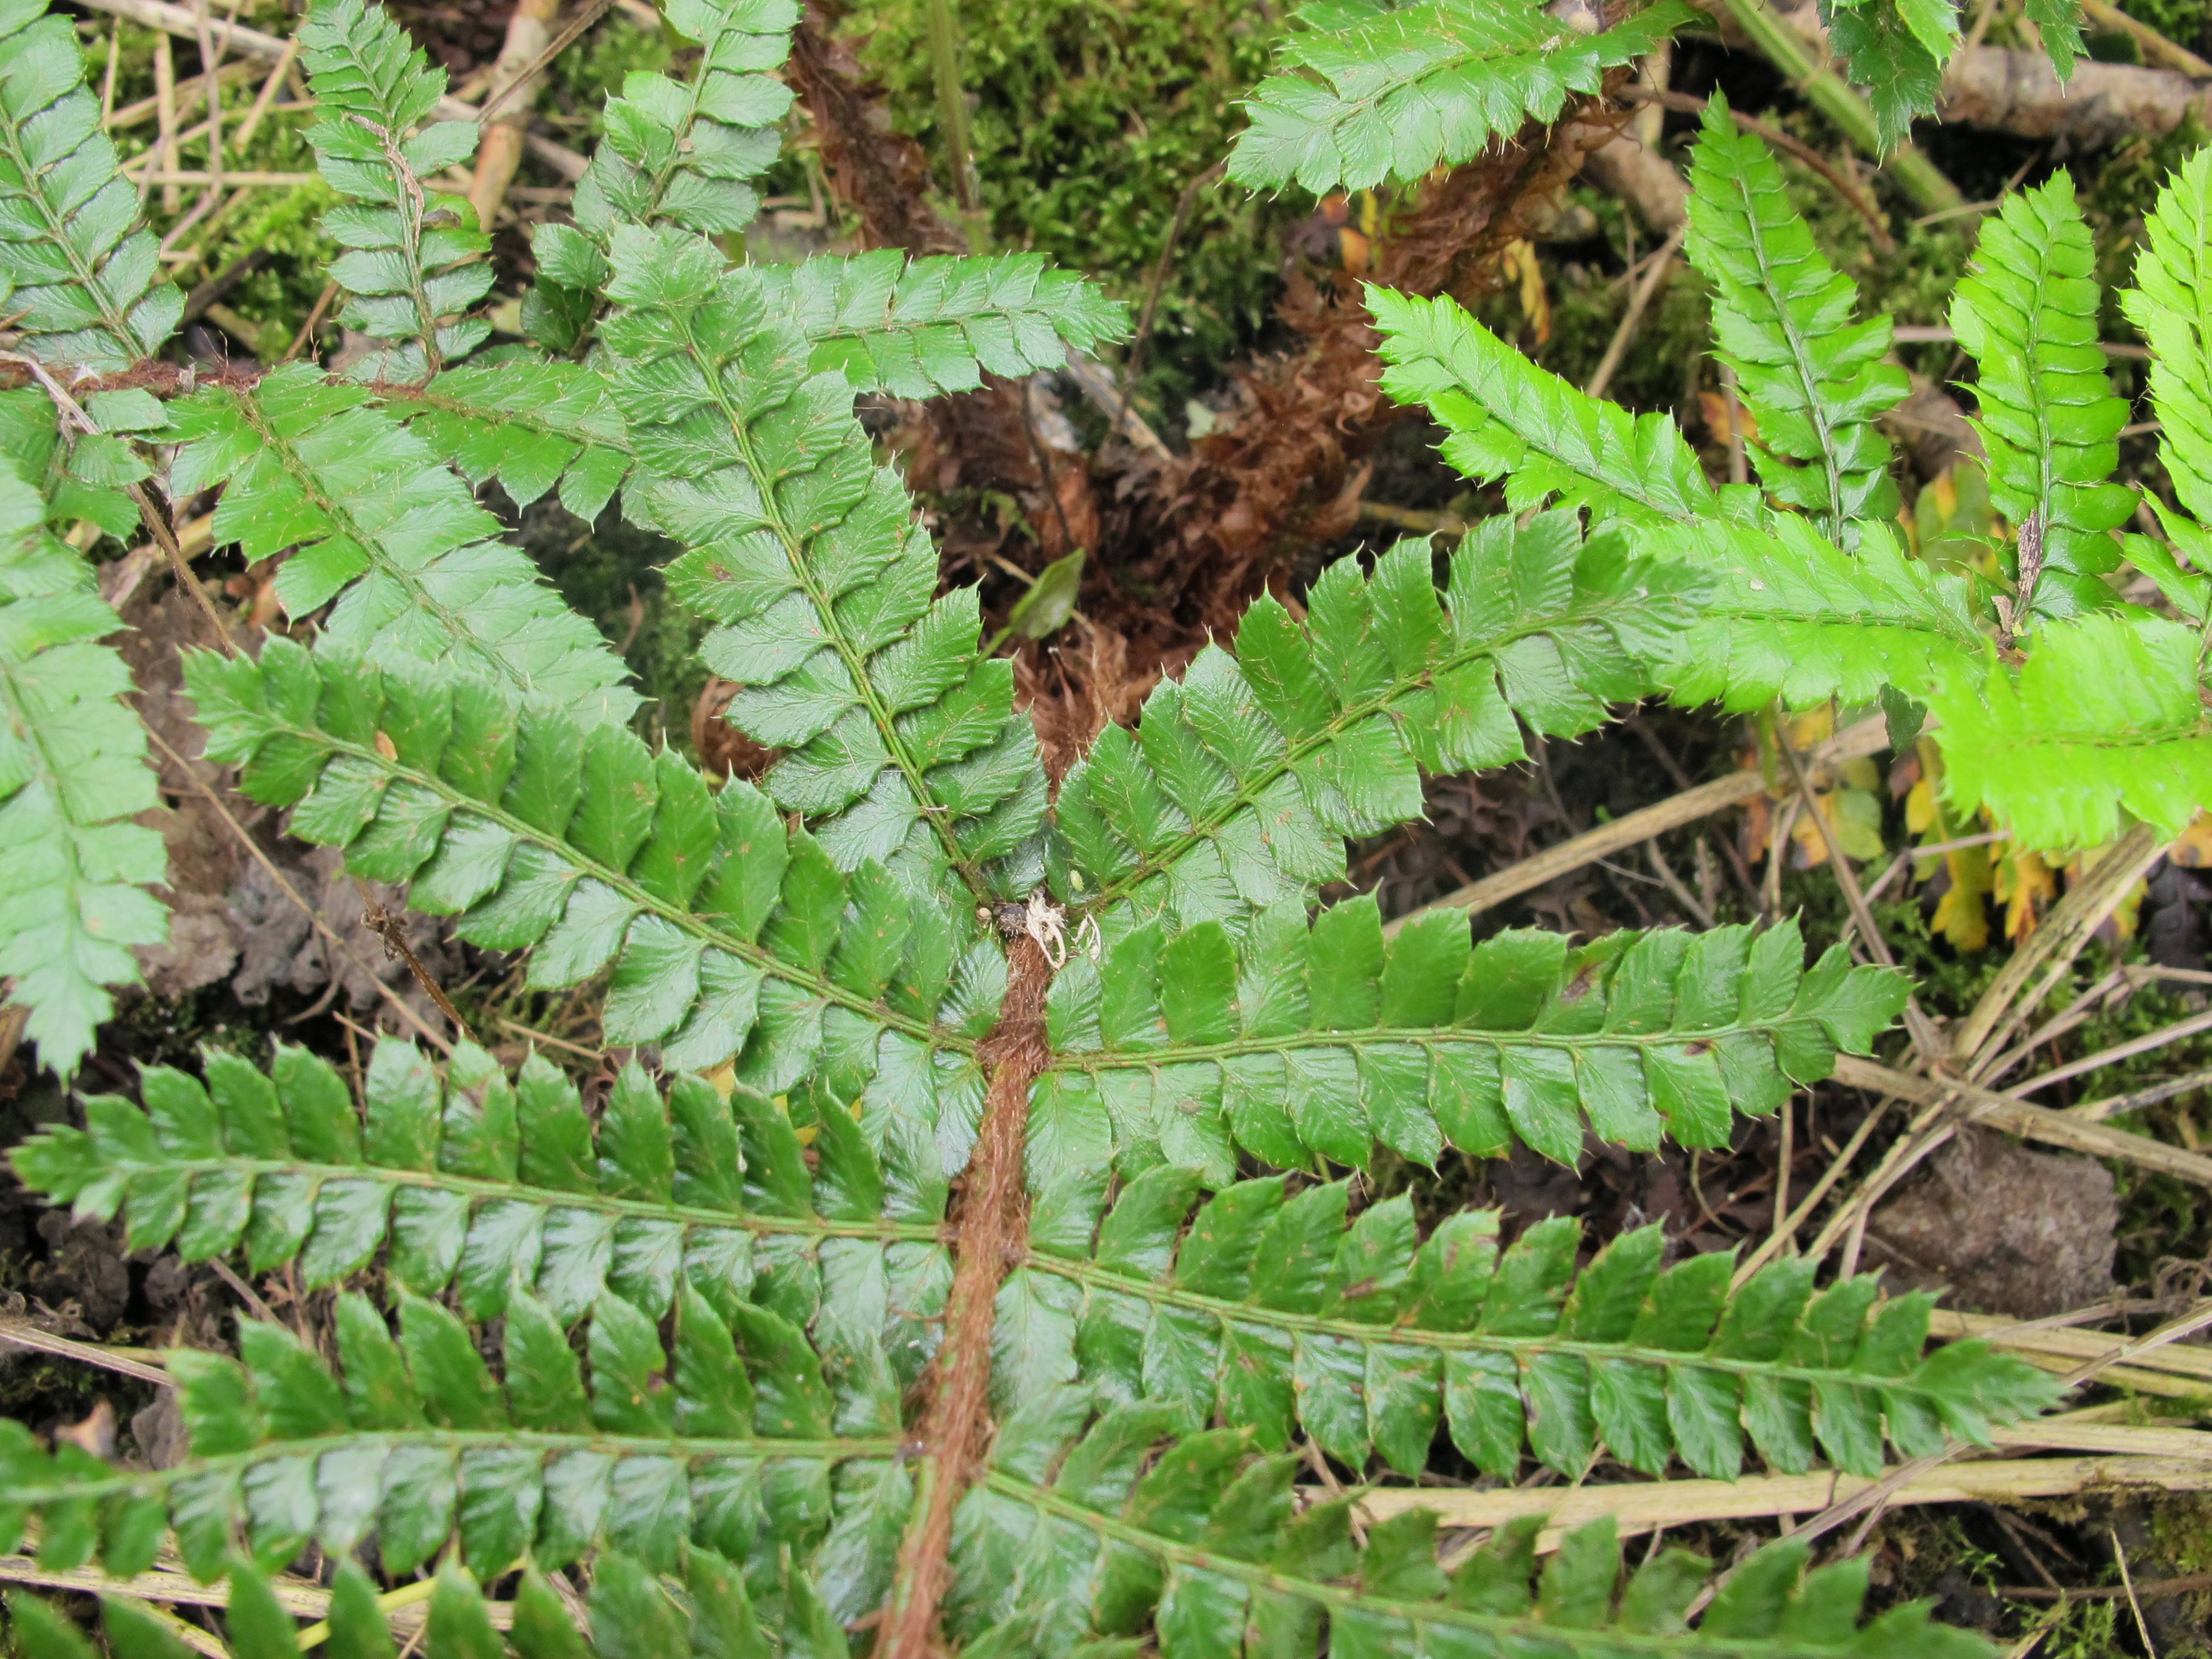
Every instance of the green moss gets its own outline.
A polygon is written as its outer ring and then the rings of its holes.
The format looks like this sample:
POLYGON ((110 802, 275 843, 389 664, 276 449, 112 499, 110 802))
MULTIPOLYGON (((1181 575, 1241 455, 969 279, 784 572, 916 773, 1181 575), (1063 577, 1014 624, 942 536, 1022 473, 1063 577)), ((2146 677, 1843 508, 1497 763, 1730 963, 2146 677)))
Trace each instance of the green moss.
MULTIPOLYGON (((1267 11, 1244 0, 970 0, 959 7, 971 146, 992 239, 999 247, 1036 248, 1103 279, 1113 293, 1140 305, 1182 191, 1227 154, 1231 136, 1245 124, 1237 103, 1267 70, 1279 33, 1267 11)), ((1214 380, 1219 362, 1247 349, 1265 329, 1279 287, 1281 228, 1312 210, 1303 192, 1268 202, 1221 182, 1200 193, 1182 236, 1172 276, 1162 296, 1151 354, 1162 370, 1155 389, 1166 407, 1181 409, 1182 393, 1214 380)), ((888 87, 894 124, 921 140, 945 177, 927 37, 927 0, 887 0, 867 9, 864 62, 888 87)))

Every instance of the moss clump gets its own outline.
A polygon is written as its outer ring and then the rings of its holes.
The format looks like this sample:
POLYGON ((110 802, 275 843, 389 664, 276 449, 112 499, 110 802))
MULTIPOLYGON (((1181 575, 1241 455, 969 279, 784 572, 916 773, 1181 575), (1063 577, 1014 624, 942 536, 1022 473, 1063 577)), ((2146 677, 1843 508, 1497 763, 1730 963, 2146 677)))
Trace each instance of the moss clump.
MULTIPOLYGON (((1048 252, 1060 264, 1097 276, 1117 295, 1140 304, 1183 191, 1227 154, 1232 137, 1245 123, 1237 102, 1268 70, 1279 27, 1244 0, 971 0, 959 8, 972 155, 994 245, 1048 252)), ((1279 229, 1311 209, 1301 191, 1276 202, 1254 198, 1223 181, 1200 191, 1181 238, 1172 275, 1162 295, 1151 356, 1163 371, 1158 392, 1176 409, 1188 391, 1214 380, 1220 362, 1247 349, 1265 328, 1279 289, 1279 229)), ((927 0, 888 0, 867 9, 863 62, 886 83, 895 125, 920 138, 945 176, 928 40, 927 0)))

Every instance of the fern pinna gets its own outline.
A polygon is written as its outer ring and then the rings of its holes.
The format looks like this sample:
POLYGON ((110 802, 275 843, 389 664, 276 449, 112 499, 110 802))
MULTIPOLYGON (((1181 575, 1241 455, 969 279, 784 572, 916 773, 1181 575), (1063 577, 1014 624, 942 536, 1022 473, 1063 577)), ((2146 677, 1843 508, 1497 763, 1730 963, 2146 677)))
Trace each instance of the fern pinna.
MULTIPOLYGON (((225 1639, 242 1659, 298 1650, 277 1573, 319 1548, 334 1643, 387 1654, 386 1613, 424 1599, 432 1659, 763 1654, 1492 1654, 1979 1653, 1909 1604, 1860 1624, 1866 1569, 1778 1544, 1737 1565, 1700 1613, 1705 1564, 1670 1549, 1626 1571, 1610 1522, 1547 1549, 1527 1525, 1439 1558, 1433 1512, 1364 1516, 1367 1483, 1543 1468, 1570 1480, 1886 1465, 1973 1443, 2056 1398, 2044 1376, 1974 1341, 1929 1347, 1929 1302, 1784 1259, 1747 1276, 1641 1229, 1587 1253, 1577 1226, 1466 1211, 1426 1229, 1356 1172, 1509 1152, 1718 1146, 1889 1025, 1906 985, 1781 925, 1570 939, 1318 897, 1346 878, 1346 842, 1420 816, 1425 777, 1505 765, 1654 694, 1746 707, 1905 695, 1997 761, 1949 767, 1953 793, 2086 842, 2123 809, 2165 823, 2203 799, 2142 758, 2194 755, 2197 631, 2106 604, 2109 412, 2083 389, 2078 217, 2050 188, 2011 204, 1961 305, 2005 505, 2042 529, 2004 597, 1907 558, 1886 525, 1884 325, 1847 324, 1850 293, 1792 220, 1764 150, 1709 125, 1692 246, 1721 293, 1721 339, 1761 421, 1760 490, 1712 486, 1671 427, 1581 399, 1443 302, 1375 295, 1399 396, 1428 402, 1468 471, 1507 477, 1510 504, 1438 562, 1425 540, 1330 565, 1293 607, 1269 597, 1049 786, 1009 661, 982 652, 975 590, 941 591, 938 551, 854 414, 858 392, 932 397, 1113 342, 1123 308, 1033 257, 732 261, 783 116, 788 0, 669 0, 666 24, 698 49, 687 77, 631 75, 564 224, 539 230, 523 343, 488 348, 486 241, 466 203, 424 185, 473 143, 424 58, 379 9, 323 0, 301 29, 347 319, 374 343, 347 373, 307 362, 201 384, 131 368, 161 348, 178 308, 125 213, 65 24, 0 11, 0 188, 18 385, 0 393, 0 962, 48 1064, 71 1072, 160 921, 144 746, 88 572, 56 530, 163 531, 163 501, 216 490, 216 541, 278 567, 285 632, 185 661, 204 755, 284 824, 550 991, 588 991, 621 1062, 587 1095, 552 1062, 378 1042, 359 1088, 305 1049, 149 1069, 14 1152, 33 1189, 193 1261, 225 1256, 333 1293, 327 1343, 247 1319, 228 1356, 169 1355, 190 1449, 173 1468, 128 1469, 0 1427, 0 1530, 55 1572, 99 1562, 111 1589, 175 1551, 178 1582, 228 1580, 225 1639), (616 654, 539 580, 475 485, 658 532, 738 727, 775 757, 755 781, 717 782, 658 741, 616 654), (2112 779, 2057 793, 2012 757, 2066 697, 2112 779), (2079 697, 2080 662, 2125 644, 2132 668, 2079 697), (2166 711, 2112 738, 2115 695, 2166 711)), ((1471 155, 1649 47, 1687 13, 1662 6, 1584 39, 1531 9, 1315 7, 1238 159, 1243 176, 1358 183, 1471 155)), ((2202 171, 2182 175, 2153 228, 2142 290, 2177 428, 2192 396, 2202 171)), ((2199 628, 2209 595, 2180 511, 2131 555, 2199 628)), ((125 1659, 174 1659, 176 1631, 118 1593, 102 1619, 125 1659)), ((76 1625, 25 1599, 15 1629, 34 1659, 82 1659, 76 1625)))

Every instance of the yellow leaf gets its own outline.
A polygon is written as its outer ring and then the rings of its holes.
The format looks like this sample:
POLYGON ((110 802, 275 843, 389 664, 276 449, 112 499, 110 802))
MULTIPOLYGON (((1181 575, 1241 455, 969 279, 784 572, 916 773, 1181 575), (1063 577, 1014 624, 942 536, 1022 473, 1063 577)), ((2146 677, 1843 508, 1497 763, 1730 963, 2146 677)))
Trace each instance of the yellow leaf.
POLYGON ((2032 935, 2044 914, 2058 896, 2056 875, 2033 851, 1996 842, 1991 850, 2003 849, 1995 863, 1992 884, 1993 897, 2006 907, 2005 937, 2016 943, 2032 935))
POLYGON ((1520 305, 1529 323, 1534 342, 1540 346, 1547 342, 1550 335, 1551 314, 1547 295, 1540 263, 1534 245, 1526 240, 1516 240, 1506 246, 1499 259, 1505 274, 1517 278, 1520 305))

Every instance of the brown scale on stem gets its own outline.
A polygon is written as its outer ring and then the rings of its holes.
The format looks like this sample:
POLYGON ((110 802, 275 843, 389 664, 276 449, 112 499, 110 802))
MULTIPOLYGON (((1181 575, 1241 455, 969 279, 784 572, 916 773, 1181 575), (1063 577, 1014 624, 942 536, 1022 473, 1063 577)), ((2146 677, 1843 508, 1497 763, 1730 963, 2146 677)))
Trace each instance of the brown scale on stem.
POLYGON ((956 1262, 943 1340, 928 1376, 929 1402, 920 1422, 920 1453, 926 1473, 923 1511, 905 1541, 878 1653, 884 1659, 927 1659, 939 1650, 936 1615, 949 1581, 949 1555, 954 1512, 973 1475, 991 1429, 988 1407, 993 1316, 998 1288, 1025 1251, 1029 1207, 1023 1170, 1030 1089, 1048 1060, 1043 1009, 1053 969, 1038 942, 1024 933, 1008 943, 1010 981, 999 1021, 981 1048, 990 1077, 980 1136, 961 1182, 955 1214, 956 1262))

